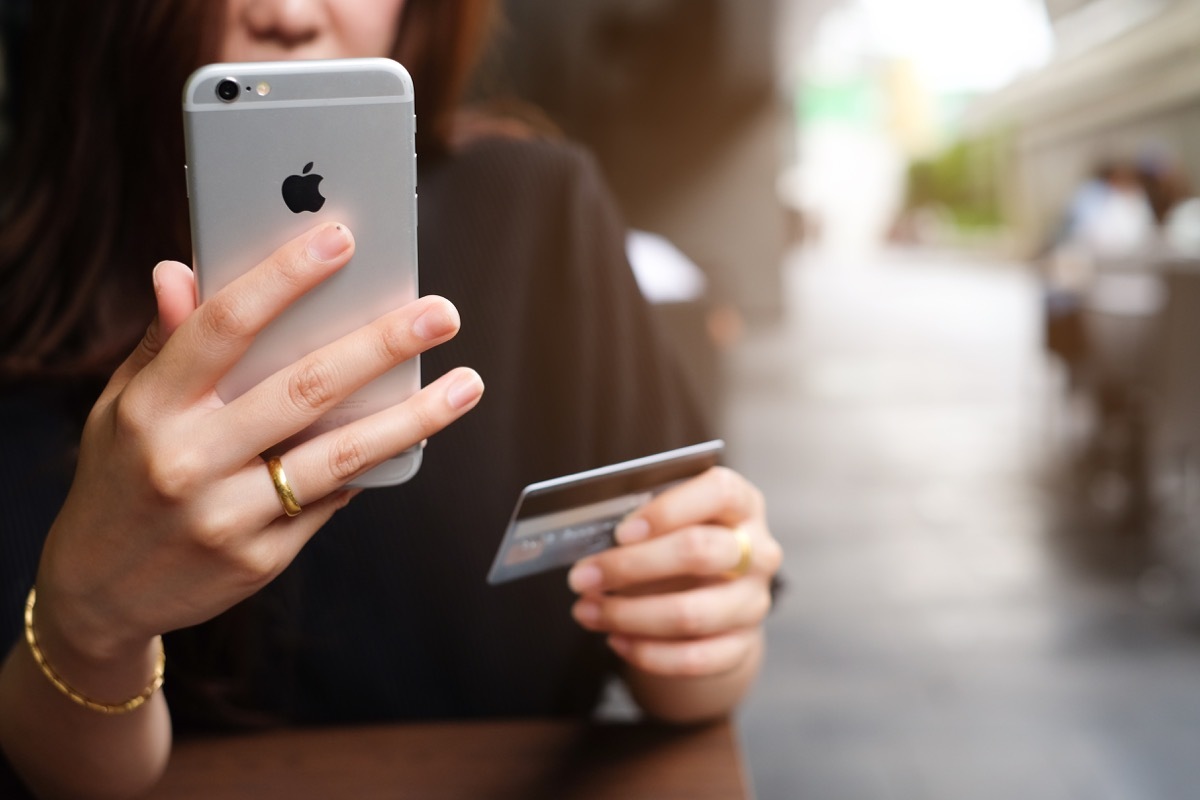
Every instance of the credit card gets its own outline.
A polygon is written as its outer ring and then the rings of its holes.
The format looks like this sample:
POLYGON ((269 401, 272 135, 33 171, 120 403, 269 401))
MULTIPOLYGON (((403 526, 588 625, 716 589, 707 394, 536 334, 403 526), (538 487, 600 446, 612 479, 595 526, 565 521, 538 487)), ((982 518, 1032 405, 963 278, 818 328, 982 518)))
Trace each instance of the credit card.
POLYGON ((531 484, 522 491, 504 537, 488 575, 488 582, 494 585, 572 564, 583 557, 609 549, 615 545, 614 530, 624 518, 663 491, 716 465, 724 446, 720 439, 587 471, 531 484))

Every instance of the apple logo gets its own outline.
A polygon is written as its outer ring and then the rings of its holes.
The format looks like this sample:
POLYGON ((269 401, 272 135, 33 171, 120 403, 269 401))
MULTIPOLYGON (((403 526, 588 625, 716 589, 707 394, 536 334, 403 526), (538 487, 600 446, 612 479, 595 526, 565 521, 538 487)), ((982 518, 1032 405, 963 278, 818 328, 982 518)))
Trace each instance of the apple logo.
POLYGON ((297 214, 305 211, 314 212, 320 210, 326 199, 320 192, 319 185, 323 178, 320 174, 309 174, 313 167, 313 162, 309 162, 303 169, 302 174, 292 174, 284 180, 282 186, 282 195, 285 203, 292 212, 297 214))

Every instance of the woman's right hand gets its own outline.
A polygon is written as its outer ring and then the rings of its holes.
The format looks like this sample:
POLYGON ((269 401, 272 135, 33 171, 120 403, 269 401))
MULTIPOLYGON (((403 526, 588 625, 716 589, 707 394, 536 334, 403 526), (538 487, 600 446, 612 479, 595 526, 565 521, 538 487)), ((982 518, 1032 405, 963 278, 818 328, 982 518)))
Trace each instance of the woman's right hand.
POLYGON ((101 663, 140 652, 155 635, 208 620, 261 588, 290 563, 304 544, 354 493, 343 488, 349 480, 444 428, 475 405, 484 389, 478 375, 468 368, 454 370, 398 405, 300 444, 281 457, 303 512, 287 518, 260 453, 309 425, 359 387, 399 363, 454 336, 460 326, 455 308, 443 298, 424 297, 293 363, 226 405, 214 393, 215 382, 237 361, 260 330, 298 298, 347 263, 355 244, 343 226, 324 225, 302 235, 196 308, 191 270, 175 262, 163 262, 154 271, 159 314, 137 349, 115 373, 87 419, 72 487, 47 539, 38 573, 38 634, 53 642, 60 658, 101 663))

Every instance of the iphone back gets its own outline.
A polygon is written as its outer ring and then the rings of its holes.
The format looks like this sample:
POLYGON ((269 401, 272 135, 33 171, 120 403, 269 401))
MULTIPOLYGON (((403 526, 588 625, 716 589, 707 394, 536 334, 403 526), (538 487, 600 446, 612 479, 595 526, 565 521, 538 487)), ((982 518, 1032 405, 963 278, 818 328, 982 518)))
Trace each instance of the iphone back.
MULTIPOLYGON (((417 236, 415 125, 412 82, 404 68, 387 58, 208 65, 196 71, 187 82, 183 98, 191 222, 199 301, 204 301, 288 241, 324 220, 344 222, 354 234, 357 251, 348 265, 295 303, 259 335, 239 363, 218 383, 217 393, 228 402, 273 373, 318 348, 417 298, 417 236)), ((420 388, 419 362, 414 357, 354 393, 307 430, 277 448, 282 453, 299 441, 397 404, 420 388)), ((389 486, 410 479, 420 466, 421 450, 414 448, 362 475, 353 486, 389 486)))

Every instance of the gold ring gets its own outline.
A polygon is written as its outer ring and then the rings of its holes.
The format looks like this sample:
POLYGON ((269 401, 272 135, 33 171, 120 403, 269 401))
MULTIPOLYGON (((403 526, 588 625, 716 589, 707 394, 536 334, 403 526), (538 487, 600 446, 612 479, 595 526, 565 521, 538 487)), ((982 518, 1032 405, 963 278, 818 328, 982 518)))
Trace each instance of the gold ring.
POLYGON ((273 457, 267 460, 266 465, 283 509, 287 516, 293 517, 299 514, 302 510, 287 479, 281 462, 278 457, 273 457))
POLYGON ((739 551, 738 561, 731 571, 725 573, 729 578, 734 579, 742 577, 748 573, 752 560, 752 547, 750 535, 744 526, 739 526, 733 529, 733 534, 738 545, 739 551))

